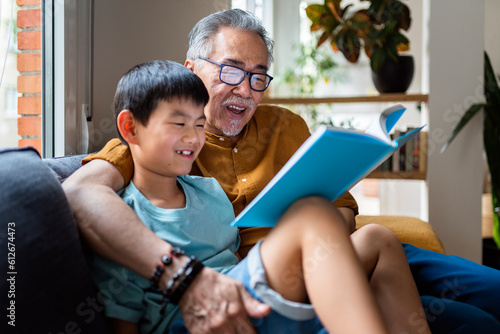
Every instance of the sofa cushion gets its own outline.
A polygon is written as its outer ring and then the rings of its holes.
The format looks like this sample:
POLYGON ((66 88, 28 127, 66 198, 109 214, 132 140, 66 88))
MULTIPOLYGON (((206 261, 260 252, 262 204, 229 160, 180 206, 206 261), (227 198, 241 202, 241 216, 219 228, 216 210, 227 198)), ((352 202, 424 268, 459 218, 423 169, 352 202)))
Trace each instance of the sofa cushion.
MULTIPOLYGON (((0 305, 4 311, 14 303, 14 309, 9 311, 15 321, 15 328, 17 333, 58 333, 62 332, 103 333, 109 332, 104 318, 103 305, 92 282, 75 221, 61 186, 50 170, 34 149, 22 148, 23 149, 0 150, 0 246, 0 256, 7 264, 8 254, 12 259, 9 269, 2 267, 3 275, 7 274, 10 281, 3 279, 0 283, 2 294, 0 305), (8 297, 8 291, 13 291, 12 296, 8 297)), ((11 317, 2 319, 2 326, 6 326, 11 317)), ((0 326, 0 333, 11 332, 4 331, 0 326)))
POLYGON ((59 157, 43 159, 44 163, 45 163, 49 166, 56 177, 62 182, 67 178, 74 172, 81 167, 81 160, 88 155, 85 154, 81 155, 76 155, 59 157))

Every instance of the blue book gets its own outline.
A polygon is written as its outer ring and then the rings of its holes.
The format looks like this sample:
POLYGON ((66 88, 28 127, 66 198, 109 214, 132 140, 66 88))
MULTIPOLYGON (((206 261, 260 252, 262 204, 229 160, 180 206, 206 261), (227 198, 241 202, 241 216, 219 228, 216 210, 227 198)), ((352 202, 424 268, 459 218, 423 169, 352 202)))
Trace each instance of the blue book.
POLYGON ((390 138, 389 133, 406 109, 398 104, 383 111, 366 131, 362 131, 324 126, 320 126, 303 144, 276 175, 248 206, 235 218, 231 225, 241 227, 273 227, 289 206, 298 199, 309 196, 320 196, 332 201, 340 197, 377 167, 400 147, 417 134, 423 127, 417 128, 394 140, 390 138))

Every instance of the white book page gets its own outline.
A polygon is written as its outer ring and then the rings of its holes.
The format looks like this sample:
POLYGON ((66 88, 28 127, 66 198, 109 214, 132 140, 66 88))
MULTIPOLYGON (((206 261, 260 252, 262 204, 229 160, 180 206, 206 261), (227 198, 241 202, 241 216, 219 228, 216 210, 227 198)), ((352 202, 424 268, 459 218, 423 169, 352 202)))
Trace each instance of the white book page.
POLYGON ((394 125, 400 117, 405 109, 402 105, 398 104, 384 110, 370 125, 366 130, 365 133, 370 134, 389 144, 392 143, 389 133, 394 125), (394 117, 391 119, 391 115, 394 117))

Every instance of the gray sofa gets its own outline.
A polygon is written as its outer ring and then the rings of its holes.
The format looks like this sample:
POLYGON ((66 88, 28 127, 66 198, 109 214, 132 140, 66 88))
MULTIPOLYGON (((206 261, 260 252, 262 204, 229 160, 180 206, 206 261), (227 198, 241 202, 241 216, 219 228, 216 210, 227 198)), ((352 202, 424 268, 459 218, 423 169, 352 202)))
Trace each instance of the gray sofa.
MULTIPOLYGON (((80 239, 76 224, 60 183, 79 167, 82 156, 77 156, 42 160, 33 148, 0 149, 0 258, 2 278, 0 282, 0 307, 5 312, 0 323, 0 333, 110 333, 104 314, 105 295, 97 291, 92 282, 87 262, 88 251, 80 239)), ((465 304, 446 301, 446 312, 441 308, 438 316, 432 312, 428 319, 433 333, 500 333, 500 324, 492 315, 465 304)), ((436 301, 436 297, 422 296, 422 301, 426 310, 433 310, 433 306, 436 301)))
MULTIPOLYGON (((29 148, 0 150, 0 245, 1 271, 9 280, 1 279, 1 309, 7 311, 1 322, 0 333, 109 333, 104 314, 103 298, 98 294, 91 281, 83 247, 70 209, 55 172, 42 160, 34 149, 29 148)), ((59 163, 60 178, 66 177, 65 170, 69 173, 72 168, 63 165, 73 163, 72 159, 65 159, 65 163, 59 163)))

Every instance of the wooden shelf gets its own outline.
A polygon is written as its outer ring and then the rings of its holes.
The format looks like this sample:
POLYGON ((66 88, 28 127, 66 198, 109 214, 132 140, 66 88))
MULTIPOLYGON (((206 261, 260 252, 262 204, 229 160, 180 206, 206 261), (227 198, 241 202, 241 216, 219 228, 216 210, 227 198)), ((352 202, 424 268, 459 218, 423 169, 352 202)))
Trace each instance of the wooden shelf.
POLYGON ((336 97, 312 98, 280 98, 264 97, 261 103, 270 104, 312 104, 335 103, 369 103, 392 102, 413 102, 428 103, 428 94, 380 94, 382 95, 366 96, 336 97))
POLYGON ((411 180, 426 180, 426 173, 424 172, 390 172, 374 171, 367 176, 367 178, 384 179, 390 179, 411 180))
MULTIPOLYGON (((384 94, 369 96, 332 97, 314 98, 274 98, 265 96, 260 103, 269 104, 296 105, 301 105, 339 103, 373 103, 396 102, 405 102, 428 103, 428 94, 409 94, 399 93, 397 94, 384 94)), ((411 180, 426 180, 426 172, 421 172, 417 171, 413 172, 383 172, 376 170, 368 175, 366 178, 377 179, 388 179, 411 180)))

